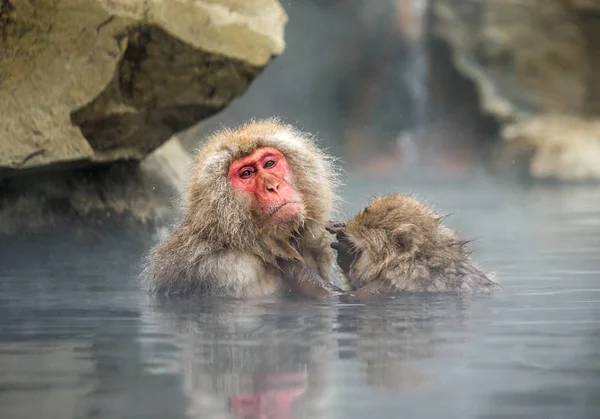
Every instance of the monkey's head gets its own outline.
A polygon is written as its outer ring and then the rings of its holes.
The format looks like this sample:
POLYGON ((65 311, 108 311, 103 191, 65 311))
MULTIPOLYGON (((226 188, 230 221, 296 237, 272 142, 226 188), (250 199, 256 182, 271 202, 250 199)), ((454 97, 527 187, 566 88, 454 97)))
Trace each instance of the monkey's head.
POLYGON ((331 159, 318 149, 311 138, 292 127, 272 119, 249 122, 235 130, 227 129, 215 133, 198 151, 190 178, 184 204, 185 218, 193 231, 217 246, 238 247, 247 251, 264 252, 264 241, 282 240, 287 242, 293 232, 303 234, 315 228, 323 228, 333 209, 335 174, 331 159))
POLYGON ((374 199, 352 219, 347 224, 344 229, 344 234, 353 257, 348 270, 353 281, 353 287, 360 287, 379 277, 383 271, 407 271, 416 267, 420 264, 430 267, 442 266, 452 260, 463 257, 463 250, 455 232, 441 224, 444 218, 422 203, 410 197, 397 194, 393 194, 374 199))

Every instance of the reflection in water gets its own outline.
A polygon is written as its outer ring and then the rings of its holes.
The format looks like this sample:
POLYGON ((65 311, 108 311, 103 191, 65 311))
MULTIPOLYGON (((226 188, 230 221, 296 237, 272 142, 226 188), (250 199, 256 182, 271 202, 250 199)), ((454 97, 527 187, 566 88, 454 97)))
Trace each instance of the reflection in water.
POLYGON ((331 368, 336 346, 332 335, 333 307, 308 305, 306 300, 279 302, 257 301, 235 302, 224 299, 193 299, 186 301, 178 300, 157 302, 145 315, 147 333, 171 333, 179 350, 174 359, 165 359, 162 351, 147 353, 148 361, 160 366, 156 372, 172 371, 183 377, 183 389, 189 401, 188 414, 192 417, 213 418, 230 417, 238 419, 281 418, 331 418, 328 408, 332 395, 331 368))
POLYGON ((464 327, 465 312, 469 309, 466 297, 433 297, 411 296, 397 301, 393 304, 378 303, 366 305, 353 312, 356 319, 356 356, 364 366, 367 384, 390 391, 401 392, 418 388, 427 384, 433 378, 417 367, 415 361, 435 357, 446 350, 445 345, 449 335, 454 335, 464 327))
POLYGON ((386 301, 357 304, 326 303, 302 299, 231 301, 222 299, 158 300, 143 293, 136 282, 137 261, 153 240, 150 236, 106 229, 104 236, 57 233, 44 238, 14 238, 0 242, 0 419, 51 418, 364 418, 431 417, 459 418, 542 417, 598 418, 600 409, 600 188, 575 186, 518 188, 480 179, 469 183, 405 186, 373 181, 351 179, 344 195, 348 215, 364 205, 370 196, 387 191, 414 192, 443 212, 454 213, 446 222, 465 236, 474 238, 474 258, 484 269, 496 272, 505 292, 481 298, 434 295, 400 296, 386 301))

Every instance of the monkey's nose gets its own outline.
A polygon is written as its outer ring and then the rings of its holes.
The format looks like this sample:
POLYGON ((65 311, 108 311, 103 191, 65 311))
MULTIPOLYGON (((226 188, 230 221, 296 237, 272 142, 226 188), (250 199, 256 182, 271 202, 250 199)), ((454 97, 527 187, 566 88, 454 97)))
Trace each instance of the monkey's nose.
POLYGON ((279 183, 273 183, 265 185, 267 190, 267 191, 272 192, 277 192, 279 188, 279 183))

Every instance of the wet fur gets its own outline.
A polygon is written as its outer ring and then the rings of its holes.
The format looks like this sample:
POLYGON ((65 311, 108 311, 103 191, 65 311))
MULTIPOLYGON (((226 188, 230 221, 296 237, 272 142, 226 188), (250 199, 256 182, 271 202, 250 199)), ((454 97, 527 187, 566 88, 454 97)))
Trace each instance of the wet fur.
POLYGON ((472 262, 466 241, 460 239, 457 233, 442 224, 444 218, 424 204, 408 196, 394 194, 374 199, 352 219, 346 225, 344 231, 347 237, 359 253, 347 274, 353 287, 365 295, 400 291, 423 292, 441 292, 445 291, 458 292, 489 291, 499 289, 498 285, 485 273, 472 262))
POLYGON ((333 160, 318 148, 311 137, 275 119, 249 122, 236 129, 225 129, 215 133, 198 150, 183 199, 183 218, 172 230, 170 235, 155 247, 146 258, 142 278, 152 291, 165 294, 223 294, 249 297, 269 294, 286 289, 280 279, 280 270, 277 264, 278 259, 302 260, 319 273, 323 279, 327 279, 334 255, 330 247, 331 239, 325 228, 337 198, 333 191, 338 182, 333 160), (250 205, 234 190, 228 177, 230 163, 262 147, 274 147, 285 156, 292 174, 292 185, 303 197, 304 211, 298 223, 277 228, 269 227, 267 221, 249 209, 250 205), (295 246, 289 244, 293 234, 296 238, 295 246))

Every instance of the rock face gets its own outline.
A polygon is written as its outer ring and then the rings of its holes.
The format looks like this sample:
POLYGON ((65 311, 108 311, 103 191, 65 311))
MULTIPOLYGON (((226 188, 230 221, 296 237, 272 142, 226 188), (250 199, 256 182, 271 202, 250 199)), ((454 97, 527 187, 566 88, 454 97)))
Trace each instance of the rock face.
POLYGON ((586 43, 575 14, 563 0, 502 1, 498 0, 434 0, 433 7, 435 18, 435 34, 448 42, 453 50, 455 64, 461 72, 475 82, 479 89, 483 109, 499 118, 503 122, 512 122, 540 113, 583 113, 585 109, 587 88, 591 74, 586 49, 586 43))
POLYGON ((453 63, 459 71, 477 86, 482 113, 495 117, 506 128, 503 132, 504 145, 512 152, 523 150, 537 157, 527 163, 529 172, 534 177, 552 177, 558 179, 600 178, 600 172, 594 168, 600 166, 600 160, 584 155, 593 145, 598 134, 596 122, 585 122, 600 115, 600 62, 596 52, 600 46, 600 13, 600 3, 596 0, 541 0, 519 1, 485 0, 433 0, 433 34, 448 44, 453 52, 453 63), (552 155, 564 162, 551 170, 546 167, 552 155), (554 133, 540 126, 547 121, 559 131, 554 133), (512 123, 518 125, 509 130, 512 123), (556 152, 559 142, 561 151, 556 152), (573 170, 578 163, 581 168, 573 170))
POLYGON ((287 17, 278 0, 66 0, 58 2, 49 0, 0 0, 0 170, 0 234, 38 230, 60 221, 129 214, 140 220, 161 220, 173 214, 168 204, 174 188, 181 187, 190 159, 176 138, 163 144, 176 133, 218 112, 243 93, 273 57, 282 53, 285 46, 283 35, 287 17))
POLYGON ((280 54, 284 48, 283 32, 287 17, 277 0, 78 0, 56 1, 0 0, 0 152, 0 176, 11 176, 13 171, 49 165, 85 165, 123 160, 140 160, 177 132, 221 110, 244 91, 274 55, 280 54))

